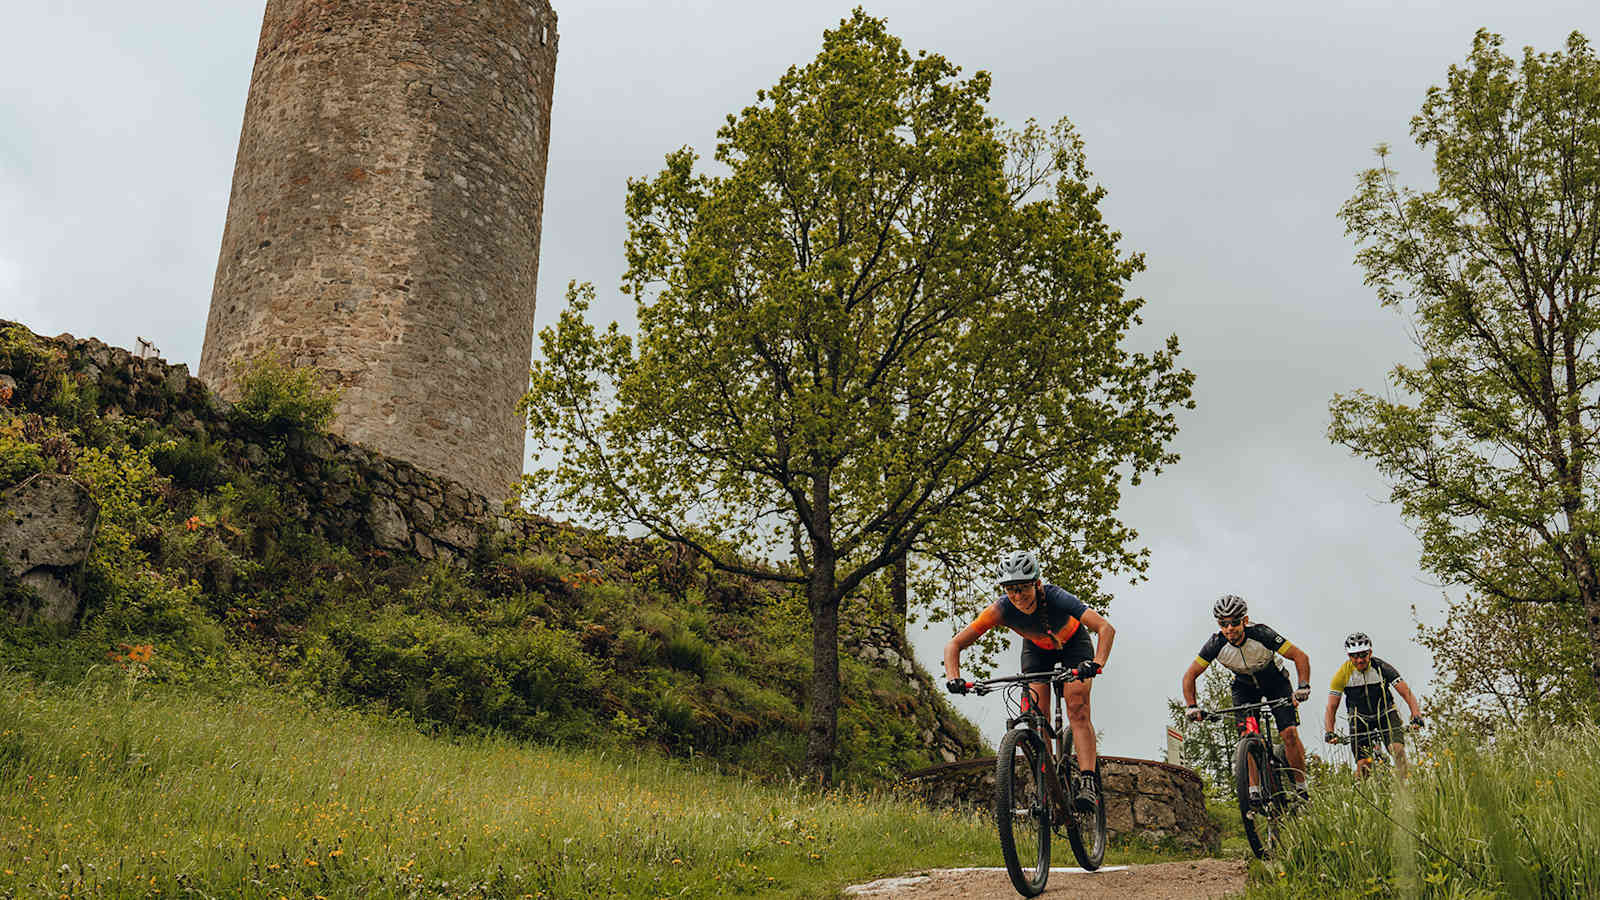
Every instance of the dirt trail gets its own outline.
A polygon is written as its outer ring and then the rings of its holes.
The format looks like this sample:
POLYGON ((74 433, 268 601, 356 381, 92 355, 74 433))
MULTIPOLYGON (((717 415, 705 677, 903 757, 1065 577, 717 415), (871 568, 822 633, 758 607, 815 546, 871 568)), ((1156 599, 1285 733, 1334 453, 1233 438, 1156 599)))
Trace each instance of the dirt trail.
MULTIPOLYGON (((1074 869, 1053 869, 1043 896, 1071 897, 1077 900, 1190 900, 1194 898, 1220 898, 1244 890, 1247 866, 1243 860, 1201 859, 1189 861, 1107 868, 1091 874, 1074 869)), ((924 871, 847 888, 843 894, 848 897, 891 898, 895 900, 966 900, 970 898, 999 898, 1017 896, 1004 869, 952 869, 924 871)))

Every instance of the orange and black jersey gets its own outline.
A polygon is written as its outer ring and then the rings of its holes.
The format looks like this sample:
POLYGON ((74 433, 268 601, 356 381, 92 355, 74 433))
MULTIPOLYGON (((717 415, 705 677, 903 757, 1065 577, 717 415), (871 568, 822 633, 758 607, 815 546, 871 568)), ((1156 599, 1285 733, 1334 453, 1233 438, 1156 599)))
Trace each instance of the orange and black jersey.
POLYGON ((981 634, 999 625, 1007 627, 1038 647, 1049 650, 1059 649, 1079 630, 1082 616, 1088 609, 1085 603, 1065 590, 1053 584, 1044 584, 1042 600, 1032 614, 1025 614, 1012 605, 1009 599, 1001 598, 981 612, 971 625, 981 634))

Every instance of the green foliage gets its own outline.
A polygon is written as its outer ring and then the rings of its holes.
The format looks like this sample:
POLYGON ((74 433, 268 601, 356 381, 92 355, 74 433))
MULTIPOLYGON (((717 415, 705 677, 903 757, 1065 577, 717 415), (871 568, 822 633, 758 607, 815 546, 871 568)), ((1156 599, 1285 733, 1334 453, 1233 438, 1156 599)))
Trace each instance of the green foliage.
POLYGON ((7 415, 4 411, 0 411, 0 489, 22 482, 33 475, 49 470, 49 465, 40 446, 26 439, 21 418, 7 415))
MULTIPOLYGON (((1185 731, 1185 738, 1181 752, 1181 763, 1194 769, 1201 777, 1208 799, 1220 802, 1232 801, 1236 797, 1233 779, 1234 748, 1239 736, 1231 717, 1214 718, 1198 723, 1188 721, 1183 703, 1169 698, 1168 705, 1172 725, 1185 731)), ((1202 709, 1228 708, 1234 705, 1230 688, 1232 677, 1223 667, 1213 665, 1206 669, 1197 683, 1197 702, 1202 709)))
POLYGON ((1407 781, 1395 781, 1387 771, 1375 778, 1357 780, 1346 770, 1317 779, 1310 804, 1291 819, 1277 854, 1282 873, 1255 868, 1247 898, 1318 898, 1334 896, 1366 896, 1408 898, 1588 898, 1600 880, 1600 732, 1589 726, 1547 731, 1531 727, 1523 731, 1502 733, 1489 745, 1470 733, 1437 740, 1416 762, 1407 781))
POLYGON ((1429 652, 1434 668, 1433 693, 1428 699, 1430 716, 1459 724, 1464 730, 1487 735, 1501 730, 1531 727, 1544 730, 1575 722, 1600 722, 1600 703, 1586 667, 1588 648, 1581 609, 1571 604, 1523 604, 1471 597, 1449 602, 1439 626, 1417 625, 1417 641, 1429 652))
POLYGON ((573 739, 589 724, 587 712, 597 701, 599 669, 570 636, 541 626, 482 635, 433 614, 408 612, 392 605, 371 617, 364 615, 336 622, 327 630, 326 645, 312 660, 310 670, 317 684, 359 701, 381 701, 422 721, 434 721, 461 728, 487 727, 545 739, 573 739))
MULTIPOLYGON (((524 405, 533 433, 561 462, 529 478, 534 505, 607 525, 633 525, 693 548, 723 569, 804 587, 824 645, 833 640, 840 601, 908 554, 931 598, 937 571, 969 580, 1002 541, 1044 547, 1056 577, 1092 595, 1103 573, 1141 571, 1145 559, 1116 515, 1123 478, 1137 479, 1176 459, 1165 447, 1176 432, 1173 408, 1188 405, 1192 375, 1176 367, 1176 338, 1152 354, 1130 353, 1121 346, 1143 302, 1123 292, 1143 261, 1122 251, 1097 207, 1105 192, 1090 182, 1082 142, 1067 123, 1003 132, 987 113, 989 76, 960 77, 958 68, 939 54, 910 54, 879 20, 858 11, 825 35, 817 58, 786 73, 720 129, 714 158, 723 174, 698 173, 692 149, 671 152, 660 175, 629 182, 626 283, 639 302, 637 344, 613 324, 599 333, 585 318, 594 290, 574 285, 556 325, 545 330, 524 405), (779 572, 748 564, 748 558, 782 550, 793 562, 779 572)), ((832 653, 813 660, 814 766, 830 757, 839 674, 832 653)))
POLYGON ((310 433, 325 431, 332 419, 340 394, 336 389, 325 386, 313 368, 291 366, 269 353, 250 361, 239 375, 239 398, 232 410, 238 420, 267 434, 286 435, 297 432, 310 433))
POLYGON ((636 751, 575 753, 487 736, 430 737, 374 715, 308 705, 253 689, 234 697, 133 684, 120 669, 71 689, 0 675, 0 891, 25 896, 241 896, 356 898, 453 897, 820 897, 885 874, 886 860, 945 866, 984 865, 994 858, 993 828, 985 816, 933 811, 894 795, 822 794, 789 783, 772 785, 636 751))
POLYGON ((151 454, 152 464, 164 475, 172 479, 175 484, 183 487, 202 490, 218 487, 224 483, 230 473, 221 447, 202 437, 165 442, 154 448, 151 454))
POLYGON ((1432 150, 1437 186, 1430 191, 1399 187, 1380 146, 1380 166, 1362 174, 1356 194, 1340 210, 1348 231, 1359 242, 1358 260, 1382 302, 1405 312, 1422 359, 1393 371, 1397 400, 1358 391, 1333 399, 1330 437, 1374 462, 1392 484, 1392 495, 1420 536, 1425 568, 1481 597, 1507 601, 1577 603, 1587 618, 1590 678, 1600 687, 1600 573, 1597 569, 1600 508, 1595 468, 1600 462, 1600 410, 1592 389, 1600 378, 1599 254, 1600 212, 1600 63, 1584 36, 1573 32, 1562 52, 1524 52, 1520 65, 1502 52, 1502 37, 1480 30, 1464 66, 1452 66, 1443 85, 1431 88, 1411 132, 1420 147, 1432 150))

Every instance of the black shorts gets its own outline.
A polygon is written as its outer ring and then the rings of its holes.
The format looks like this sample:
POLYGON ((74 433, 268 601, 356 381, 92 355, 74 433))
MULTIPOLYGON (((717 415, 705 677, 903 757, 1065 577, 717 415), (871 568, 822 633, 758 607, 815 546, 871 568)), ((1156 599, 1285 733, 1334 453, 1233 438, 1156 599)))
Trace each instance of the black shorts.
MULTIPOLYGON (((1292 698, 1293 687, 1287 674, 1278 666, 1270 666, 1250 675, 1236 675, 1230 689, 1234 706, 1288 698, 1292 698)), ((1291 702, 1273 708, 1272 713, 1280 732, 1288 727, 1297 727, 1300 723, 1297 705, 1291 702)), ((1236 724, 1243 719, 1237 713, 1234 718, 1236 724)))
POLYGON ((1401 720, 1397 712, 1391 709, 1385 716, 1378 718, 1367 718, 1356 716, 1351 717, 1351 746, 1354 757, 1358 762, 1369 755, 1367 749, 1377 744, 1386 749, 1389 745, 1403 742, 1403 728, 1401 720))
POLYGON ((1040 647, 1024 638, 1021 654, 1021 672, 1026 673, 1049 671, 1058 666, 1065 668, 1075 668, 1079 663, 1094 658, 1094 647, 1085 628, 1080 626, 1073 635, 1061 648, 1052 650, 1040 647))

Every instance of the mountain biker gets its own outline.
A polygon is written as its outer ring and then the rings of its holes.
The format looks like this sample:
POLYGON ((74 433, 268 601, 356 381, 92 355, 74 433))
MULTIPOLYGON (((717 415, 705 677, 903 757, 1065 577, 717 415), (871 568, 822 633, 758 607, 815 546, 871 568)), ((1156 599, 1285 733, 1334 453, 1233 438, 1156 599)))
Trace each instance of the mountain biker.
MULTIPOLYGON (((969 684, 960 678, 960 653, 986 632, 1000 624, 1022 636, 1021 671, 1025 673, 1049 671, 1056 665, 1075 670, 1081 680, 1060 685, 1080 771, 1076 780, 1075 803, 1080 810, 1091 811, 1099 800, 1094 775, 1096 764, 1096 738, 1090 715, 1090 680, 1104 670, 1114 639, 1116 629, 1101 615, 1061 587, 1043 582, 1040 564, 1033 553, 1019 549, 1005 554, 999 560, 995 582, 1005 595, 981 612, 976 619, 948 642, 943 653, 949 692, 966 694, 969 684), (1087 631, 1094 631, 1098 639, 1091 644, 1087 631)), ((1048 709, 1047 682, 1036 682, 1028 687, 1036 709, 1048 709)))
POLYGON ((1364 632, 1354 632, 1346 638, 1344 646, 1348 658, 1336 672, 1331 682, 1325 714, 1325 742, 1332 744, 1341 741, 1334 729, 1337 706, 1342 695, 1346 703, 1350 728, 1350 742, 1360 775, 1365 778, 1372 764, 1368 748, 1379 743, 1386 744, 1395 762, 1396 772, 1404 777, 1406 765, 1400 720, 1390 691, 1391 685, 1406 702, 1411 712, 1410 726, 1420 728, 1424 723, 1417 699, 1398 671, 1389 663, 1373 655, 1371 639, 1364 632))
POLYGON ((1182 677, 1182 690, 1189 718, 1198 722, 1204 715, 1197 705, 1196 680, 1213 661, 1219 661, 1234 673, 1231 690, 1234 706, 1293 697, 1293 703, 1274 707, 1272 711, 1281 735, 1286 758, 1294 772, 1297 791, 1302 799, 1307 795, 1306 782, 1305 747, 1298 733, 1299 715, 1297 705, 1310 697, 1310 665, 1308 655, 1269 627, 1249 621, 1247 603, 1237 595, 1227 594, 1213 604, 1213 615, 1220 628, 1205 643, 1182 677), (1297 670, 1298 684, 1293 688, 1278 655, 1293 661, 1297 670))

